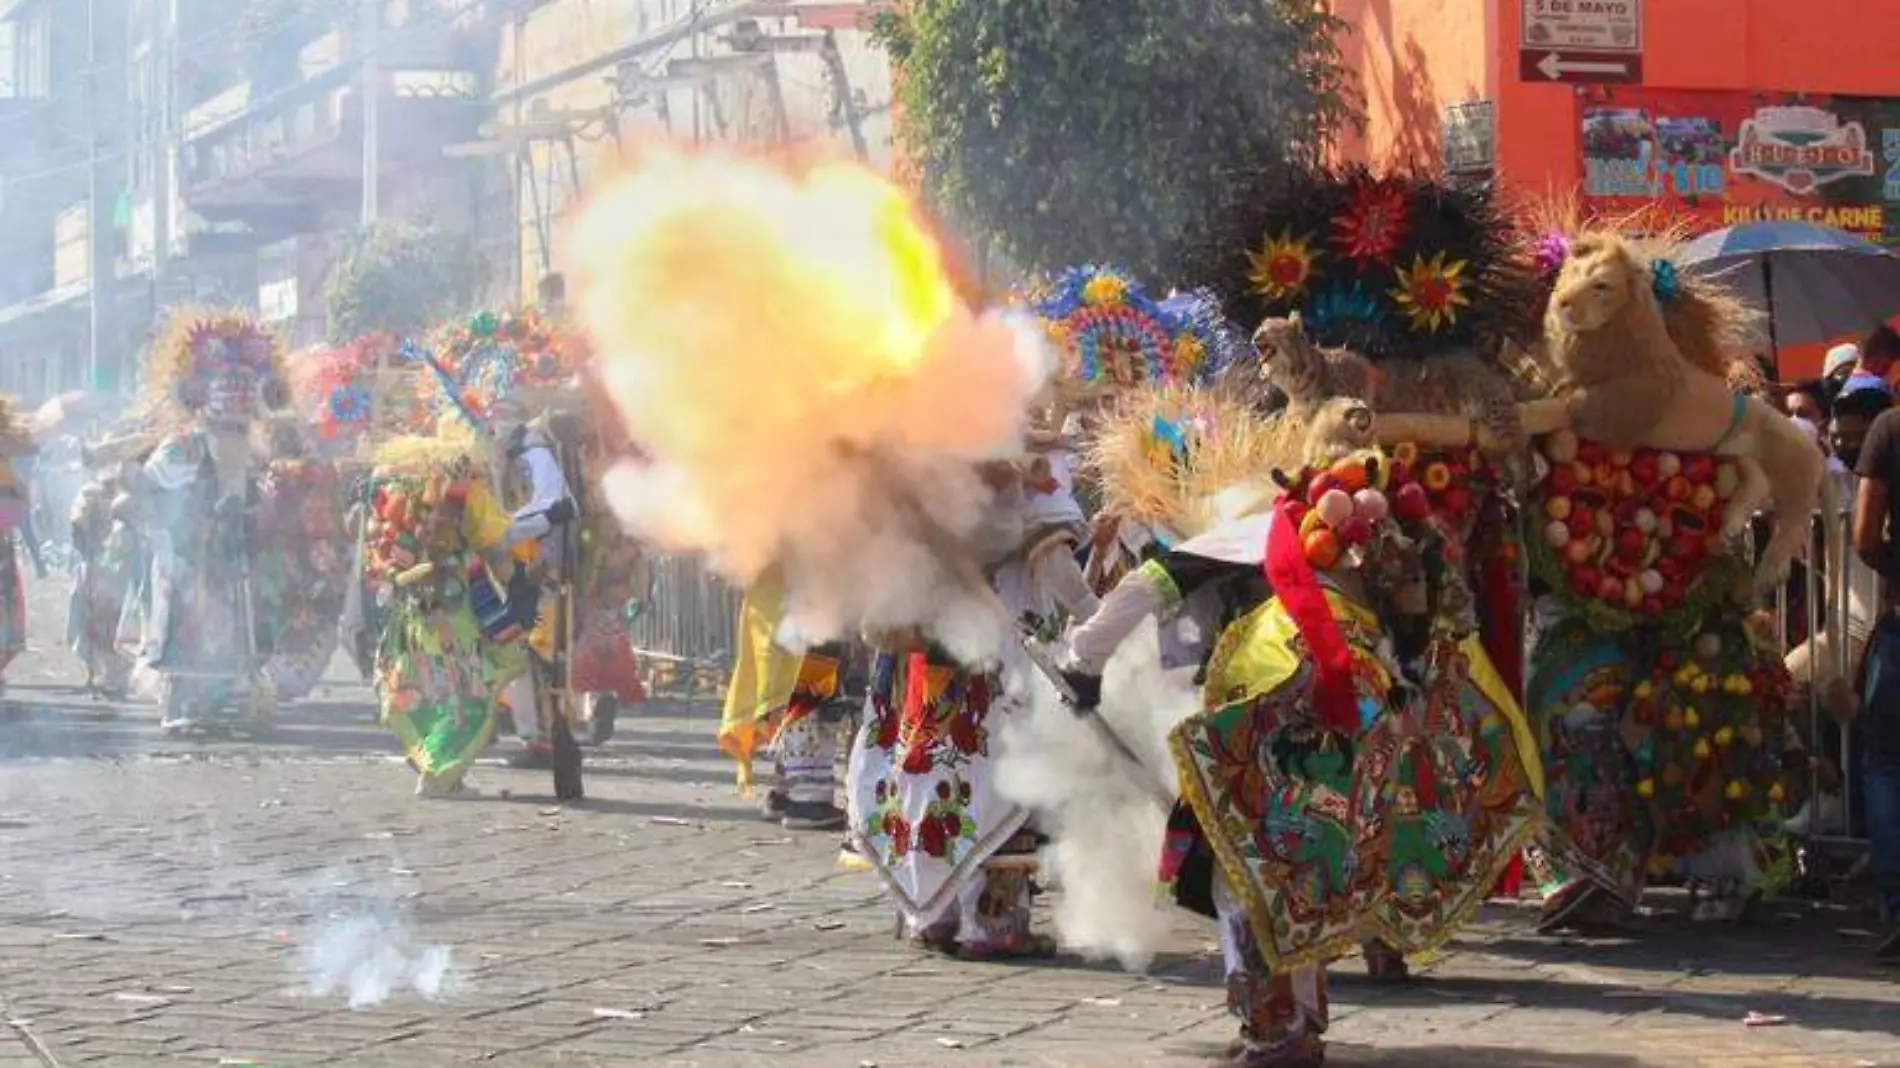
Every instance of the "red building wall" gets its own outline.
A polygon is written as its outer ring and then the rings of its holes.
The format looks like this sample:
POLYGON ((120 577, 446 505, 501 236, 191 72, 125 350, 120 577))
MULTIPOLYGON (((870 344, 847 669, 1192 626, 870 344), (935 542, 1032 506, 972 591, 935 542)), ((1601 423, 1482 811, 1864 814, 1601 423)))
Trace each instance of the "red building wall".
MULTIPOLYGON (((1522 0, 1332 0, 1335 12, 1352 24, 1341 49, 1359 75, 1367 98, 1368 130, 1341 145, 1347 157, 1380 163, 1440 161, 1444 108, 1460 101, 1490 100, 1495 110, 1497 167, 1502 180, 1532 194, 1580 195, 1585 175, 1584 115, 1624 109, 1638 114, 1702 117, 1731 146, 1741 122, 1760 108, 1808 104, 1835 111, 1834 97, 1875 98, 1839 102, 1842 121, 1863 121, 1873 171, 1805 194, 1727 170, 1719 197, 1662 199, 1704 227, 1755 214, 1797 213, 1878 235, 1900 245, 1900 199, 1882 196, 1889 161, 1883 158, 1884 115, 1900 134, 1900 64, 1893 47, 1900 38, 1900 0, 1644 0, 1644 85, 1606 88, 1525 83, 1518 78, 1522 0)), ((1825 345, 1782 351, 1783 376, 1811 372, 1825 345)), ((1712 143, 1704 158, 1728 158, 1712 143)))

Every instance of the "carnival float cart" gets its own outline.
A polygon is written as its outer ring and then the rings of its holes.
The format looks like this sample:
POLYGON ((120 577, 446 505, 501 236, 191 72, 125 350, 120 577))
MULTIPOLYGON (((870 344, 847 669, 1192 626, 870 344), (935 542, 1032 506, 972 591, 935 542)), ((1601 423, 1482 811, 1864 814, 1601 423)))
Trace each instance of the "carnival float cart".
POLYGON ((280 343, 268 330, 240 314, 188 309, 175 312, 154 347, 146 375, 149 417, 162 438, 143 468, 150 495, 150 609, 145 619, 135 683, 161 703, 167 731, 257 726, 267 719, 276 701, 263 667, 269 645, 259 617, 255 583, 255 494, 258 466, 252 459, 252 435, 260 419, 290 400, 280 343))
POLYGON ((1778 581, 1805 540, 1822 489, 1823 459, 1811 439, 1732 381, 1760 318, 1713 282, 1677 273, 1668 237, 1635 239, 1603 227, 1545 237, 1538 247, 1551 282, 1544 351, 1572 388, 1560 398, 1531 406, 1526 422, 1547 433, 1536 444, 1542 477, 1531 499, 1530 561, 1544 588, 1527 702, 1540 731, 1548 774, 1549 856, 1544 924, 1551 928, 1614 922, 1634 907, 1648 879, 1669 876, 1688 880, 1699 919, 1732 919, 1792 875, 1779 823, 1794 808, 1804 766, 1785 717, 1786 672, 1771 635, 1751 623, 1757 591, 1778 581), (1760 509, 1772 509, 1777 528, 1757 564, 1743 534, 1760 509))

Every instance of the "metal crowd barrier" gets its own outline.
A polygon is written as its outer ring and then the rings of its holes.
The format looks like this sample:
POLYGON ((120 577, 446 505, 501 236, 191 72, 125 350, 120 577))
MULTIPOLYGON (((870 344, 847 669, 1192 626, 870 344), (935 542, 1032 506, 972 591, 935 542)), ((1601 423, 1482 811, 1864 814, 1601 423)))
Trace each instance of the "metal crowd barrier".
MULTIPOLYGON (((1807 555, 1796 561, 1794 574, 1776 589, 1770 608, 1778 650, 1783 659, 1803 645, 1808 645, 1806 751, 1817 758, 1833 748, 1838 772, 1837 789, 1841 814, 1839 834, 1823 834, 1823 777, 1820 767, 1810 767, 1807 796, 1811 807, 1808 840, 1821 847, 1858 848, 1866 842, 1857 832, 1857 815, 1852 804, 1856 767, 1851 725, 1836 725, 1826 705, 1826 689, 1819 679, 1845 679, 1850 687, 1856 687, 1860 665, 1855 650, 1877 624, 1883 602, 1880 578, 1853 557, 1850 514, 1841 503, 1837 537, 1831 541, 1821 513, 1811 517, 1807 555), (1865 620, 1854 626, 1852 609, 1855 602, 1864 606, 1865 620), (1827 646, 1817 658, 1812 642, 1824 634, 1827 646), (1838 730, 1838 744, 1830 748, 1827 737, 1830 725, 1838 730), (1797 612, 1801 624, 1797 641, 1790 633, 1797 612), (1792 594, 1798 588, 1801 594, 1797 607, 1792 594)), ((1751 530, 1753 556, 1758 560, 1769 530, 1766 518, 1758 518, 1751 530)))
MULTIPOLYGON (((1830 539, 1821 515, 1811 518, 1808 566, 1801 568, 1803 638, 1810 643, 1822 632, 1828 636, 1826 655, 1829 677, 1846 679, 1851 687, 1857 683, 1861 666, 1855 646, 1868 638, 1883 612, 1882 582, 1878 574, 1859 562, 1852 549, 1851 512, 1843 503, 1836 538, 1830 539), (1852 618, 1854 604, 1862 605, 1864 618, 1857 627, 1852 618), (1821 567, 1812 566, 1813 561, 1826 561, 1821 567)), ((1840 725, 1835 755, 1838 762, 1841 834, 1815 833, 1821 831, 1821 776, 1818 768, 1811 772, 1809 796, 1813 801, 1810 840, 1821 846, 1858 847, 1865 844, 1852 801, 1857 770, 1851 725, 1840 725)), ((1825 706, 1823 685, 1808 686, 1809 753, 1818 755, 1826 751, 1826 735, 1831 716, 1825 706)), ((1774 612, 1783 658, 1791 651, 1788 627, 1791 582, 1778 588, 1774 612)), ((1811 682, 1821 671, 1811 652, 1808 671, 1811 682)))
POLYGON ((744 593, 715 576, 698 557, 656 556, 647 558, 649 589, 629 627, 633 651, 643 666, 647 691, 653 695, 681 697, 690 702, 705 697, 722 699, 734 658, 733 640, 744 593))

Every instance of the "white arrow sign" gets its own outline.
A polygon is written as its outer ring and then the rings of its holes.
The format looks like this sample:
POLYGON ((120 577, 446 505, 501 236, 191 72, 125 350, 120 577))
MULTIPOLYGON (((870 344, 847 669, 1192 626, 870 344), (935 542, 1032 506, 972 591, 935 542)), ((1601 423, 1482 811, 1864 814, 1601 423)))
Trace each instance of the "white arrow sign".
POLYGON ((1561 80, 1561 76, 1566 73, 1575 74, 1627 75, 1628 65, 1624 62, 1569 61, 1563 59, 1558 53, 1552 52, 1547 54, 1537 63, 1537 68, 1544 76, 1553 81, 1561 80))

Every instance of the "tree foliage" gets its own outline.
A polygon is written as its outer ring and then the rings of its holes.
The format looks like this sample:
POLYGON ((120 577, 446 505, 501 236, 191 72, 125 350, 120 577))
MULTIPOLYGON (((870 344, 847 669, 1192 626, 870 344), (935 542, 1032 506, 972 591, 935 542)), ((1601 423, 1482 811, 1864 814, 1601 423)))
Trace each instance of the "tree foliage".
POLYGON ((1335 131, 1360 119, 1359 97, 1335 43, 1344 26, 1319 0, 909 0, 878 17, 873 29, 896 65, 902 142, 935 208, 1029 269, 1052 270, 1086 262, 1115 262, 1156 280, 1175 280, 1190 253, 1216 238, 1213 221, 1233 192, 1234 175, 1315 163, 1335 131))
POLYGON ((473 304, 486 275, 483 263, 467 236, 447 232, 424 220, 385 219, 355 234, 340 254, 327 281, 324 296, 328 333, 339 344, 378 330, 414 335, 473 304))

